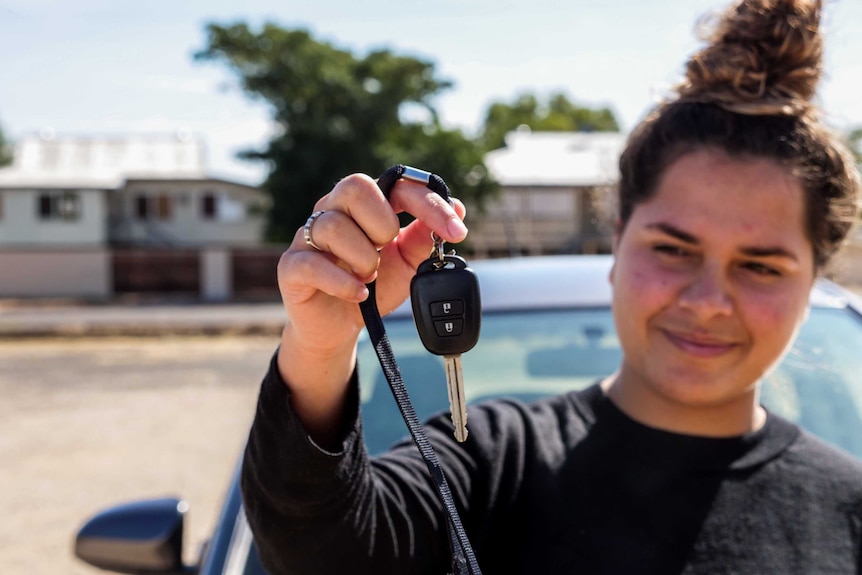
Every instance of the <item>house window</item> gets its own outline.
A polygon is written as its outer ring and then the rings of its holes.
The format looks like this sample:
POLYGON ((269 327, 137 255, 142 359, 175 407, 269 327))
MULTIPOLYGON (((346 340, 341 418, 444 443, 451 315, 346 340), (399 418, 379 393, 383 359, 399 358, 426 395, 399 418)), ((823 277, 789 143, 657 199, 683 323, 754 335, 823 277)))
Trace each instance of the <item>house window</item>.
POLYGON ((157 207, 157 216, 159 219, 166 220, 171 218, 172 210, 172 206, 171 197, 163 194, 156 197, 157 207))
POLYGON ((41 194, 39 197, 39 215, 41 219, 47 219, 51 218, 52 210, 52 196, 48 194, 41 194))
POLYGON ((80 218, 81 213, 80 198, 78 194, 73 192, 42 192, 38 198, 38 212, 40 219, 49 220, 59 219, 66 220, 76 220, 80 218))
POLYGON ((214 193, 208 192, 201 197, 201 215, 202 219, 215 219, 217 210, 216 205, 216 197, 214 193))
POLYGON ((140 195, 135 198, 135 212, 136 218, 140 220, 144 220, 148 219, 149 215, 149 206, 148 197, 145 195, 140 195))
POLYGON ((171 196, 164 194, 160 194, 157 196, 153 196, 145 194, 141 194, 135 197, 135 217, 140 220, 148 220, 152 219, 169 220, 173 212, 173 202, 171 196))
POLYGON ((135 197, 135 215, 138 220, 145 220, 154 219, 167 220, 172 217, 172 199, 169 195, 163 194, 153 196, 142 194, 135 197))

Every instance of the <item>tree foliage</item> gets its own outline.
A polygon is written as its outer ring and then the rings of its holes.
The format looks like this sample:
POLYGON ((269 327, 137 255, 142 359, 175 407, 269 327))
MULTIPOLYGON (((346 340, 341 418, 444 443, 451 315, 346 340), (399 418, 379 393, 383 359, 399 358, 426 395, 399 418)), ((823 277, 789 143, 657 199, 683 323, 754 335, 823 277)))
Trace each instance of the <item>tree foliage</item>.
POLYGON ((245 92, 269 103, 281 132, 265 149, 245 152, 243 157, 267 161, 272 170, 263 185, 274 199, 266 238, 272 241, 290 241, 313 209, 313 204, 343 176, 358 171, 376 175, 393 163, 403 163, 437 172, 447 180, 455 195, 480 206, 495 186, 485 172, 481 154, 459 130, 444 130, 432 104, 433 97, 452 85, 437 77, 432 63, 380 49, 361 57, 314 38, 307 30, 288 30, 268 22, 257 32, 244 23, 228 25, 208 24, 206 46, 196 55, 196 59, 224 63, 237 75, 245 92), (426 119, 419 121, 405 121, 405 108, 417 109, 426 119))
POLYGON ((543 104, 534 94, 520 94, 512 103, 495 102, 490 105, 485 116, 481 139, 486 151, 504 147, 506 134, 522 126, 526 126, 535 131, 619 131, 619 125, 612 111, 608 108, 593 109, 579 106, 573 103, 562 93, 554 93, 543 104))
POLYGON ((8 141, 7 143, 2 127, 0 127, 0 167, 10 164, 12 160, 12 154, 11 145, 8 141))

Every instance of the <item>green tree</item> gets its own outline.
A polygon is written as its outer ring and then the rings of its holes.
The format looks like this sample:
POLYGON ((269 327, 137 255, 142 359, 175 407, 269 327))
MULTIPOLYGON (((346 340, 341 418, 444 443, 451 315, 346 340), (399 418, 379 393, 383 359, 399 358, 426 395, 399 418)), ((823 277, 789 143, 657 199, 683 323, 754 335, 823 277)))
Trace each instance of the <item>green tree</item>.
POLYGON ((2 127, 0 127, 0 167, 10 164, 12 160, 12 156, 11 145, 6 140, 2 127))
POLYGON ((593 109, 579 106, 573 103, 562 93, 553 93, 544 104, 535 95, 526 93, 518 96, 512 103, 494 102, 488 107, 482 128, 481 140, 486 150, 492 150, 505 146, 505 134, 522 126, 526 126, 535 131, 619 131, 619 125, 612 111, 608 108, 593 109))
POLYGON ((270 104, 281 132, 265 149, 245 152, 244 157, 268 162, 272 170, 263 185, 274 198, 266 238, 272 241, 290 241, 312 210, 314 202, 344 175, 359 171, 376 175, 393 163, 403 163, 439 172, 451 186, 455 195, 479 206, 495 187, 485 172, 481 154, 470 149, 474 146, 462 133, 441 128, 432 98, 452 85, 436 77, 433 63, 383 50, 374 51, 362 57, 316 39, 306 30, 287 30, 269 22, 256 32, 243 22, 227 26, 208 24, 206 46, 196 54, 195 59, 225 63, 238 77, 245 92, 270 104), (426 121, 404 121, 407 107, 419 109, 426 121))
MULTIPOLYGON (((438 125, 426 126, 415 124, 402 126, 398 132, 379 145, 378 152, 383 159, 385 165, 400 163, 417 166, 443 176, 453 195, 463 200, 480 213, 482 212, 486 201, 498 192, 498 185, 489 175, 484 164, 484 153, 480 146, 466 136, 459 130, 445 129, 438 125)), ((471 215, 475 215, 471 210, 466 219, 469 224, 471 215)))

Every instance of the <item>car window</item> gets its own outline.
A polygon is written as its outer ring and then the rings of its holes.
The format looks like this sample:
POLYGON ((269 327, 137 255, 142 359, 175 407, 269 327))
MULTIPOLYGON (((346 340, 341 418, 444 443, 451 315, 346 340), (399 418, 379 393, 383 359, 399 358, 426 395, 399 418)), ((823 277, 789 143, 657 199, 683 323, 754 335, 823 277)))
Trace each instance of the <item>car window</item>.
POLYGON ((862 459, 862 352, 862 322, 857 315, 845 309, 815 308, 801 330, 793 347, 776 369, 765 378, 762 390, 762 402, 772 410, 794 421, 828 442, 840 447, 862 459))
MULTIPOLYGON (((481 336, 475 348, 462 357, 466 396, 470 403, 501 397, 510 397, 526 401, 587 386, 615 369, 620 357, 619 345, 609 310, 601 308, 483 314, 481 336)), ((387 333, 413 405, 420 420, 449 407, 443 359, 427 352, 419 340, 411 317, 387 321, 387 333)), ((378 453, 406 435, 406 428, 372 348, 366 338, 360 346, 359 355, 363 425, 367 444, 371 453, 378 453)))
MULTIPOLYGON (((484 314, 479 344, 463 357, 465 389, 469 403, 503 396, 526 401, 556 393, 583 388, 614 371, 619 364, 621 353, 610 310, 610 308, 539 310, 484 314)), ((829 442, 862 459, 862 318, 846 308, 812 308, 810 317, 802 328, 794 346, 781 363, 764 381, 762 401, 771 410, 797 423, 829 442)), ((427 352, 419 341, 411 316, 387 320, 387 332, 412 402, 420 420, 449 408, 442 359, 427 352)), ((363 426, 370 453, 379 453, 408 434, 371 346, 366 337, 361 343, 359 353, 363 426)))

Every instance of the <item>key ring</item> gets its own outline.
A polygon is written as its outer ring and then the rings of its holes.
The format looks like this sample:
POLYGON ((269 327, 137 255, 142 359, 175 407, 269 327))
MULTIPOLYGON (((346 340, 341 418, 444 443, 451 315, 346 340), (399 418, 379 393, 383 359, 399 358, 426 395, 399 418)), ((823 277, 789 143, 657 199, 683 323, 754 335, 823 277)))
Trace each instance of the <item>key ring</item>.
POLYGON ((431 233, 431 237, 433 244, 429 258, 434 258, 436 253, 437 260, 439 261, 434 264, 438 269, 444 265, 445 265, 445 256, 444 247, 445 243, 433 230, 431 233))

